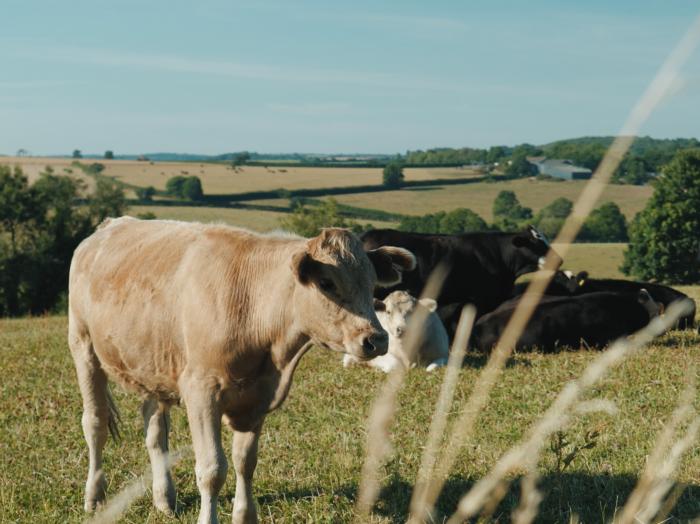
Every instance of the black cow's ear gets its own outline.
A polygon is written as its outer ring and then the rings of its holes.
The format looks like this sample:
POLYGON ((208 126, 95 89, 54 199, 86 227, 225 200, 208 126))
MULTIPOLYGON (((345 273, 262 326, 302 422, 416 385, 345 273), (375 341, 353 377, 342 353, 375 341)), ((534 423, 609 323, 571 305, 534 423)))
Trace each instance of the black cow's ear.
POLYGON ((295 254, 292 260, 292 270, 301 284, 306 286, 316 279, 318 279, 321 273, 320 268, 321 264, 313 259, 309 253, 305 251, 295 254))
POLYGON ((414 255, 409 251, 402 248, 391 246, 384 246, 373 250, 367 251, 367 255, 374 267, 377 275, 377 284, 383 287, 388 287, 400 283, 403 271, 410 271, 416 268, 416 260, 414 255))
POLYGON ((386 304, 382 301, 378 299, 375 298, 373 304, 375 312, 376 311, 386 311, 386 304))

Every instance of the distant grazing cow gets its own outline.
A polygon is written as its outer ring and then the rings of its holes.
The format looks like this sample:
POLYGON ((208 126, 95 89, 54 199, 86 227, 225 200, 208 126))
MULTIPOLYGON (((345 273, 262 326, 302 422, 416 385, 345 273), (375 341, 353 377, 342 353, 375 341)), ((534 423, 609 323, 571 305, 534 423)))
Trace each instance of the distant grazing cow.
MULTIPOLYGON (((416 256, 417 264, 415 270, 407 272, 400 284, 374 293, 379 298, 383 298, 390 292, 398 289, 407 291, 414 296, 419 296, 429 276, 439 263, 446 262, 449 268, 449 273, 437 298, 439 307, 455 304, 455 311, 461 310, 461 304, 471 303, 475 305, 479 315, 492 311, 511 296, 515 280, 521 275, 535 271, 542 266, 550 246, 546 238, 531 225, 525 231, 517 233, 472 233, 452 235, 410 233, 393 230, 370 230, 362 235, 364 247, 369 250, 385 245, 393 245, 406 248, 416 256)), ((561 259, 553 252, 559 266, 561 259)))
MULTIPOLYGON (((516 350, 539 349, 549 353, 562 345, 577 348, 583 345, 594 347, 605 345, 618 338, 634 333, 649 323, 650 319, 659 314, 660 310, 659 306, 644 289, 634 294, 610 293, 594 293, 571 297, 544 296, 539 304, 516 345, 516 350)), ((517 298, 507 302, 494 311, 483 316, 476 322, 473 334, 473 344, 479 351, 489 352, 499 339, 519 302, 523 298, 517 298)))
POLYGON ((109 429, 114 430, 116 409, 107 389, 107 377, 144 396, 143 412, 147 447, 152 467, 154 504, 165 513, 174 509, 175 493, 167 461, 169 408, 181 398, 186 407, 195 455, 196 480, 202 498, 198 523, 216 522, 217 497, 228 471, 220 434, 222 420, 233 429, 233 459, 236 475, 233 522, 257 521, 251 481, 256 464, 258 440, 265 415, 280 405, 288 392, 295 367, 310 342, 365 359, 385 354, 389 341, 374 312, 372 295, 375 284, 392 285, 400 281, 401 271, 414 268, 415 258, 403 248, 384 247, 365 253, 358 238, 344 229, 327 229, 311 240, 289 235, 260 235, 234 227, 166 221, 142 221, 126 217, 107 221, 77 247, 71 265, 69 291, 69 342, 83 399, 82 423, 89 450, 89 465, 84 508, 90 512, 104 499, 106 482, 102 467, 102 452, 109 429))
POLYGON ((617 279, 595 279, 589 278, 587 272, 583 271, 577 274, 576 279, 577 285, 575 294, 582 294, 607 291, 612 292, 633 293, 637 292, 641 289, 646 289, 654 300, 666 308, 672 303, 678 301, 686 301, 691 309, 687 314, 679 318, 677 325, 678 329, 692 329, 694 326, 694 321, 696 313, 696 303, 685 294, 670 287, 653 283, 639 282, 617 279))
MULTIPOLYGON (((417 364, 427 367, 428 372, 447 364, 449 353, 449 342, 447 333, 441 321, 435 312, 437 304, 433 299, 425 298, 418 300, 404 291, 394 291, 386 297, 383 301, 375 300, 375 310, 380 323, 389 335, 389 346, 386 354, 362 362, 363 364, 380 369, 387 373, 399 366, 409 369, 417 364), (406 346, 405 334, 407 326, 414 313, 423 307, 426 318, 421 331, 421 336, 412 356, 406 346)), ((344 367, 359 362, 357 358, 345 353, 343 360, 344 367)))

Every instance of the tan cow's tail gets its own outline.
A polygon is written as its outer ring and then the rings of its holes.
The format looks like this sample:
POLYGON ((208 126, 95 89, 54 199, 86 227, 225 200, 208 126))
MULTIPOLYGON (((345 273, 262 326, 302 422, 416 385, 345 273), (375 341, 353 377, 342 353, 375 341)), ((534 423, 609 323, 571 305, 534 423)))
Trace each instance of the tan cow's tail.
POLYGON ((121 420, 119 412, 113 397, 108 386, 106 390, 107 396, 107 401, 109 413, 108 420, 108 427, 110 434, 115 441, 121 440, 118 425, 121 420))

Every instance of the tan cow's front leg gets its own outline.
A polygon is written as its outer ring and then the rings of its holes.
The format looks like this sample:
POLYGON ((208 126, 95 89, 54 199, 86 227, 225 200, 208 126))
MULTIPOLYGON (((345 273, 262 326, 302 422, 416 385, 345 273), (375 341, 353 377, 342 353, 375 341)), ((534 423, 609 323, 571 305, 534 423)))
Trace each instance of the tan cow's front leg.
POLYGON ((233 503, 233 524, 251 524, 257 522, 257 513, 252 491, 252 479, 257 463, 258 442, 262 426, 262 420, 255 429, 246 432, 234 431, 232 453, 236 477, 235 497, 233 503))
POLYGON ((206 385, 207 379, 192 379, 181 389, 186 407, 195 456, 195 469, 197 484, 201 497, 201 503, 198 524, 211 524, 218 523, 217 512, 217 504, 218 494, 225 481, 227 470, 227 462, 221 443, 221 414, 217 399, 217 392, 215 387, 206 385))
POLYGON ((152 480, 153 502, 157 509, 167 514, 172 514, 175 509, 175 491, 168 461, 169 406, 150 396, 144 401, 142 408, 145 436, 145 441, 151 463, 153 482, 152 480))

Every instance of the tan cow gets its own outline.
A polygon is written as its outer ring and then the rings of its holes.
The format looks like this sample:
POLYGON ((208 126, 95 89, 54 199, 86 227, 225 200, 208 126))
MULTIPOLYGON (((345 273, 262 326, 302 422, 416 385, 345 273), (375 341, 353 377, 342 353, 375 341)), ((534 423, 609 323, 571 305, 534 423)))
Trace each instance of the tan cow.
POLYGON ((366 359, 386 353, 387 338, 374 313, 372 293, 375 284, 392 285, 401 279, 401 271, 414 268, 415 258, 406 250, 391 247, 365 252, 356 236, 344 229, 327 229, 311 240, 289 235, 261 235, 233 227, 165 221, 142 221, 127 217, 107 221, 77 248, 71 264, 69 291, 69 342, 83 399, 82 425, 89 450, 89 465, 84 508, 91 512, 104 499, 106 482, 102 467, 102 452, 109 430, 116 429, 116 411, 107 388, 108 378, 142 395, 146 443, 152 467, 154 504, 163 512, 173 511, 175 492, 167 461, 169 407, 181 398, 186 408, 196 461, 196 480, 202 498, 198 523, 217 522, 216 499, 228 471, 220 434, 222 420, 233 429, 233 460, 236 476, 233 522, 255 522, 257 518, 252 492, 252 477, 256 465, 258 439, 265 415, 284 401, 296 365, 310 342, 366 359))

